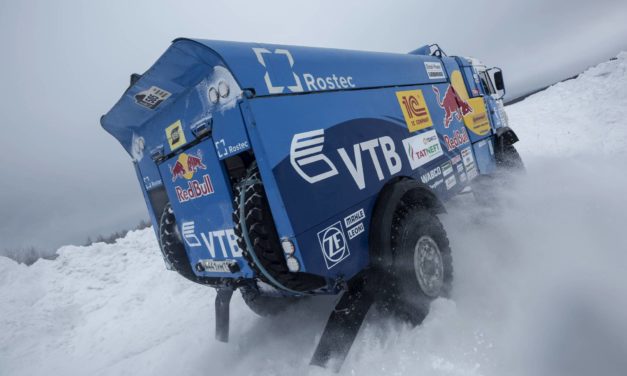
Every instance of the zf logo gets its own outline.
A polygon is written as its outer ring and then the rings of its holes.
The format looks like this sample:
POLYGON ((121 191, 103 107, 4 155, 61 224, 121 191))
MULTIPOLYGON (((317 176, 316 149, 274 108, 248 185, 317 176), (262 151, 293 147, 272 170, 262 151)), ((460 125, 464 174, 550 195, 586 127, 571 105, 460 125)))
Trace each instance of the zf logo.
POLYGON ((348 246, 344 232, 343 232, 341 223, 339 221, 321 231, 317 234, 320 246, 323 253, 325 262, 328 269, 330 269, 348 257, 350 254, 348 246))
MULTIPOLYGON (((385 177, 383 162, 387 168, 388 175, 393 176, 402 170, 402 163, 392 138, 388 136, 384 136, 352 145, 350 149, 340 148, 335 150, 360 191, 366 188, 365 165, 369 164, 366 159, 370 159, 379 181, 382 181, 385 177)), ((323 129, 294 134, 291 144, 290 153, 290 164, 302 178, 311 184, 316 183, 339 174, 338 170, 333 162, 322 152, 325 139, 323 129), (303 169, 307 165, 307 172, 303 169)))
MULTIPOLYGON (((265 48, 252 48, 258 61, 265 68, 264 80, 268 90, 269 94, 282 94, 286 86, 293 93, 303 92, 305 89, 298 74, 294 73, 294 59, 291 54, 287 49, 278 48, 271 51, 265 48), (275 71, 272 67, 275 63, 278 70, 280 65, 285 69, 289 68, 293 80, 289 79, 286 83, 284 75, 275 76, 274 82, 270 77, 269 71, 275 71)), ((316 76, 310 73, 303 73, 302 76, 307 91, 336 90, 355 88, 352 76, 340 76, 333 74, 326 76, 316 76)))

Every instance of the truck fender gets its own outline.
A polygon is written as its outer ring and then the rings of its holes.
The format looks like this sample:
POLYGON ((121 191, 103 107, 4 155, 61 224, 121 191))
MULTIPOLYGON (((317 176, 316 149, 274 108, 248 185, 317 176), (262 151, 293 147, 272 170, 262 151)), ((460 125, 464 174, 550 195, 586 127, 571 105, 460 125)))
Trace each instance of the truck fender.
POLYGON ((505 126, 497 129, 496 132, 495 141, 498 151, 499 147, 508 146, 513 144, 519 141, 519 139, 515 132, 509 127, 505 126))
POLYGON ((403 178, 389 183, 382 188, 376 200, 370 225, 369 242, 369 251, 372 264, 385 268, 391 267, 393 261, 392 257, 392 253, 389 249, 391 242, 391 230, 395 213, 397 209, 402 205, 413 204, 419 204, 432 211, 437 214, 446 212, 445 208, 442 203, 431 189, 426 185, 418 181, 407 178, 403 178))

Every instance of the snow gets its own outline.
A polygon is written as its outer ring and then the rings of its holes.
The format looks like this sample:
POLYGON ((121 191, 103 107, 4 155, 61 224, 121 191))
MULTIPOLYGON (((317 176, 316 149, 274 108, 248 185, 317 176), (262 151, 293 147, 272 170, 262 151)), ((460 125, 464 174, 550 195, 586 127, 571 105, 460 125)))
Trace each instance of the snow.
MULTIPOLYGON (((590 69, 576 79, 561 83, 508 108, 510 123, 522 140, 517 145, 529 171, 512 190, 501 193, 505 204, 499 209, 477 208, 471 199, 460 197, 449 205, 449 213, 443 217, 453 247, 456 276, 452 300, 436 300, 426 321, 416 329, 388 320, 377 320, 377 312, 372 312, 339 374, 348 375, 414 374, 443 375, 619 375, 627 368, 627 278, 623 275, 627 262, 623 230, 627 221, 626 187, 627 103, 627 52, 615 59, 590 69)), ((0 256, 0 375, 325 375, 330 372, 307 365, 335 298, 313 298, 275 318, 257 318, 236 294, 232 304, 231 343, 225 344, 214 341, 213 289, 194 284, 165 269, 152 229, 135 231, 111 245, 100 243, 87 247, 63 246, 56 260, 40 260, 29 268, 0 256)))

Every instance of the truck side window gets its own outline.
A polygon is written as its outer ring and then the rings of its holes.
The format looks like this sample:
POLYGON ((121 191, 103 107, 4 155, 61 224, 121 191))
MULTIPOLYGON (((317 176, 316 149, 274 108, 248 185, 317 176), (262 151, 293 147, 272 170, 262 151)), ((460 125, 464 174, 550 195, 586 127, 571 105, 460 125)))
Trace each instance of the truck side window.
POLYGON ((492 86, 491 82, 487 74, 487 71, 482 71, 478 72, 480 79, 482 85, 485 93, 489 95, 495 94, 496 92, 492 86))

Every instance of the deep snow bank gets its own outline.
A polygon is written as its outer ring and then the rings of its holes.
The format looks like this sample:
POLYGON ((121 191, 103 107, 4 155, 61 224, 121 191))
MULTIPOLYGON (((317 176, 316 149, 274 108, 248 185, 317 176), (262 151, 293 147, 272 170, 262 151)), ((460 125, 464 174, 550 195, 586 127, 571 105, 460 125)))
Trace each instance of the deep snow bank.
MULTIPOLYGON (((478 209, 470 198, 460 198, 451 203, 448 214, 443 218, 451 239, 455 258, 456 280, 453 300, 437 300, 424 324, 414 330, 393 322, 367 321, 340 374, 352 375, 410 374, 447 375, 544 375, 623 374, 627 366, 627 325, 624 313, 627 309, 627 255, 624 236, 627 219, 627 175, 625 167, 627 139, 627 53, 587 71, 577 79, 561 83, 509 108, 510 122, 522 140, 517 145, 529 169, 515 189, 502 193, 508 204, 500 210, 478 209)), ((134 231, 114 245, 97 244, 90 247, 64 247, 55 261, 40 260, 30 268, 0 257, 0 375, 173 375, 324 374, 328 372, 307 365, 333 299, 315 299, 274 319, 257 318, 236 295, 232 308, 232 342, 226 345, 213 341, 213 290, 190 283, 164 269, 152 230, 134 231)))

